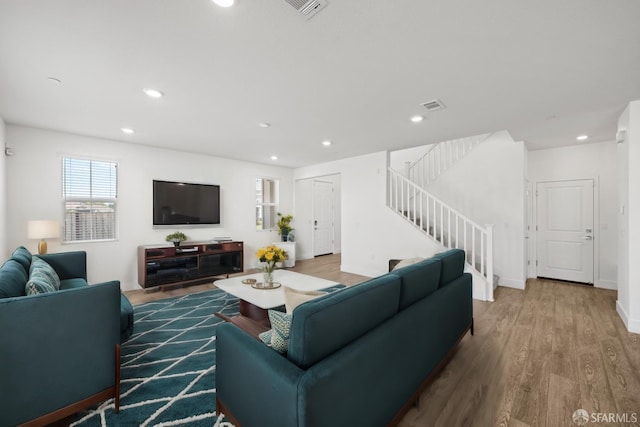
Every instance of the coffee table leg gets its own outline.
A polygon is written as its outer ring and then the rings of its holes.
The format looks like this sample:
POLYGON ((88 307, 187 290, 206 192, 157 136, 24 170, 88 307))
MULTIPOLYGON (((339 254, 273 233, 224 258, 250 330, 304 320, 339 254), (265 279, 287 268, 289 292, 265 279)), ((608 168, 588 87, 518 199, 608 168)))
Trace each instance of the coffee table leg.
POLYGON ((250 318, 263 325, 270 328, 270 322, 268 316, 268 311, 257 306, 251 303, 241 299, 239 307, 241 315, 250 318))

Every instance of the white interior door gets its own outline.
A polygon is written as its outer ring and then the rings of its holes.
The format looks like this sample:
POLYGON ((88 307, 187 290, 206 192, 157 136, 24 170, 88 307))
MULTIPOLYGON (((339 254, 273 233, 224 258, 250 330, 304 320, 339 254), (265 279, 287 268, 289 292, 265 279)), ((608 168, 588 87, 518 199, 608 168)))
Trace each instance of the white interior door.
POLYGON ((593 283, 594 271, 594 180, 582 180, 537 183, 537 229, 538 255, 537 276, 586 283, 593 283))
POLYGON ((321 181, 314 181, 313 186, 313 191, 314 197, 313 201, 314 211, 314 256, 323 255, 333 253, 333 218, 334 212, 333 187, 333 183, 321 181))

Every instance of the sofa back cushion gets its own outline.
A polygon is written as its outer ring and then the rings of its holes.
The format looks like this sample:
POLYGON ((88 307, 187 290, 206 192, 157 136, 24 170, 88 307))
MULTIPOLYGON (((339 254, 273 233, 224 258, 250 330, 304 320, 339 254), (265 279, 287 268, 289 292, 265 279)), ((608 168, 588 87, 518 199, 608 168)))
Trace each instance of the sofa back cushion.
POLYGON ((442 261, 436 258, 431 258, 408 266, 393 270, 392 274, 401 277, 401 288, 399 310, 403 309, 434 292, 438 289, 440 282, 442 261))
POLYGON ((440 276, 440 283, 439 287, 442 287, 454 280, 458 278, 463 274, 465 265, 465 252, 460 249, 452 249, 436 255, 433 257, 442 260, 442 268, 440 276))
POLYGON ((298 306, 293 314, 287 357, 301 368, 305 369, 338 350, 350 342, 360 337, 397 313, 400 293, 400 278, 394 275, 385 275, 351 287, 318 298, 298 306))
POLYGON ((25 287, 28 277, 22 264, 14 259, 8 259, 0 268, 0 298, 5 298, 16 297, 25 295, 25 287))

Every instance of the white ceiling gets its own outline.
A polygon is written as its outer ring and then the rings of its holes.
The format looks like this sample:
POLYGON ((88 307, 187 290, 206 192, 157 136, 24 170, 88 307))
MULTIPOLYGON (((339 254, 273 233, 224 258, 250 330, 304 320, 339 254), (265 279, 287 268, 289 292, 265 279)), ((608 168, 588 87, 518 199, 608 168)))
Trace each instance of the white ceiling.
POLYGON ((307 22, 284 0, 237 0, 233 8, 221 8, 208 0, 0 0, 0 115, 6 122, 269 164, 271 154, 279 155, 278 165, 297 167, 388 149, 402 148, 504 129, 533 149, 575 144, 577 134, 589 134, 589 142, 613 140, 618 117, 628 102, 640 98, 640 0, 449 0, 328 0, 328 6, 307 22), (418 104, 438 98, 448 106, 446 110, 429 113, 418 104), (149 99, 141 89, 154 86, 167 94, 161 100, 149 99), (427 120, 415 125, 408 120, 414 114, 423 114, 427 120), (135 128, 135 135, 125 136, 120 127, 135 128), (330 138, 335 144, 327 149, 319 143, 330 138), (268 129, 259 128, 260 121, 272 124, 268 129), (62 79, 61 85, 51 82, 47 77, 62 79))

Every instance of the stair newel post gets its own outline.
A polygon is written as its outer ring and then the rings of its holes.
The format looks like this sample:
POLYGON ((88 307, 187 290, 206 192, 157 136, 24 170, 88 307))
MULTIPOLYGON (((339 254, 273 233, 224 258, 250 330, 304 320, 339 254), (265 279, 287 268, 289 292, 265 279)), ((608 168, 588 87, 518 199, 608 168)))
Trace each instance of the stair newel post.
POLYGON ((486 270, 487 274, 487 301, 494 301, 493 293, 494 287, 493 256, 493 224, 486 224, 485 226, 487 235, 486 244, 487 244, 486 257, 487 266, 486 270))

